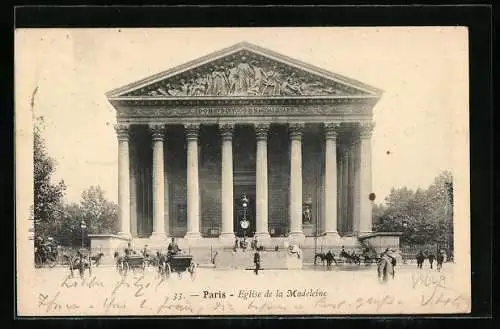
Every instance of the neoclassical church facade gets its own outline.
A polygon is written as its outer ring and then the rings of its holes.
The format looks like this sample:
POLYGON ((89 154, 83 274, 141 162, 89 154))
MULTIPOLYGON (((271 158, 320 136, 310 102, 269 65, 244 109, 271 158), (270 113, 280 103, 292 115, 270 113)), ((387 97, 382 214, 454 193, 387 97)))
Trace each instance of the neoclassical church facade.
POLYGON ((191 243, 233 244, 235 237, 257 237, 262 241, 277 239, 297 239, 301 244, 319 236, 325 244, 340 245, 372 234, 372 161, 371 138, 374 126, 372 110, 381 96, 381 90, 249 43, 243 42, 109 92, 105 95, 116 110, 119 166, 119 201, 120 235, 135 240, 162 243, 172 236, 191 243))

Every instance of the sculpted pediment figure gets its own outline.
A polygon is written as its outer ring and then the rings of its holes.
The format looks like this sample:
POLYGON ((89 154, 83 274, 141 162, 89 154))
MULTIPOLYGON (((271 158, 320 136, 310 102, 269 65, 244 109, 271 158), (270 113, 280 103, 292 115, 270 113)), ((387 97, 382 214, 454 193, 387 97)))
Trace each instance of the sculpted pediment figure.
POLYGON ((305 96, 340 96, 373 95, 378 94, 379 90, 348 78, 337 75, 248 43, 241 43, 156 75, 115 90, 108 93, 108 97, 142 97, 171 98, 186 97, 190 98, 203 97, 257 97, 290 96, 296 97, 305 96))

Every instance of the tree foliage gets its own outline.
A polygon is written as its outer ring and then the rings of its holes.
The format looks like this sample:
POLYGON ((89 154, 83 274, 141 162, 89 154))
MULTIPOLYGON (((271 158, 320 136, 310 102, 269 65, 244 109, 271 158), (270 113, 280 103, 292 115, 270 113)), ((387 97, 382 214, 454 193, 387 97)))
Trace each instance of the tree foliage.
POLYGON ((83 192, 80 206, 82 214, 82 219, 85 220, 87 227, 89 233, 117 233, 118 229, 118 208, 117 204, 106 199, 103 191, 100 186, 92 186, 83 192))
POLYGON ((449 243, 452 248, 453 228, 453 178, 450 172, 445 171, 436 177, 433 183, 426 190, 420 189, 413 191, 405 187, 396 189, 392 189, 389 195, 385 200, 385 204, 374 206, 374 229, 377 231, 392 232, 402 232, 401 243, 410 245, 436 243, 444 244, 449 243))
POLYGON ((85 220, 86 228, 84 232, 84 238, 90 233, 116 233, 118 221, 118 208, 116 204, 106 199, 103 190, 98 186, 92 186, 83 192, 79 203, 66 203, 64 199, 66 187, 63 180, 56 183, 51 182, 56 168, 56 161, 48 154, 43 134, 43 117, 36 119, 34 130, 34 203, 35 237, 55 237, 61 244, 68 245, 81 244, 82 236, 81 222, 85 220))
POLYGON ((49 156, 47 150, 44 139, 42 135, 43 131, 43 117, 39 117, 35 122, 34 131, 34 207, 35 232, 35 236, 46 236, 56 228, 58 218, 61 217, 63 206, 63 198, 66 187, 63 180, 56 183, 51 182, 54 173, 56 164, 54 159, 49 156))

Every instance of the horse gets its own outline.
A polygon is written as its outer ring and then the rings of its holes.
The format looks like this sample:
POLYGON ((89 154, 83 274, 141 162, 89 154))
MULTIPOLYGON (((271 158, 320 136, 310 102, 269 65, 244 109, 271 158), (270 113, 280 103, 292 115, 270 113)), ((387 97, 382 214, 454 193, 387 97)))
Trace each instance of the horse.
POLYGON ((167 269, 169 261, 169 255, 163 254, 158 251, 157 251, 156 255, 157 263, 157 268, 158 272, 157 272, 159 276, 166 276, 168 279, 168 277, 170 274, 170 273, 167 269))
POLYGON ((346 259, 348 263, 352 263, 360 265, 361 264, 361 260, 360 256, 356 255, 354 252, 351 254, 346 253, 348 252, 342 251, 340 255, 342 257, 346 259))
POLYGON ((324 265, 324 264, 326 260, 326 253, 316 253, 314 259, 316 264, 318 257, 323 265, 324 265))
POLYGON ((69 268, 71 273, 71 277, 75 276, 74 275, 74 270, 78 270, 79 273, 81 278, 83 278, 85 270, 88 269, 89 273, 90 276, 91 274, 91 260, 84 257, 75 256, 70 259, 70 261, 69 268))
POLYGON ((125 256, 119 255, 121 254, 117 251, 115 251, 114 255, 115 265, 121 275, 122 274, 124 273, 125 260, 125 256))
POLYGON ((337 262, 333 254, 329 251, 326 253, 319 253, 315 254, 315 262, 319 257, 323 265, 324 265, 326 260, 326 266, 330 267, 333 261, 337 266, 337 262))
POLYGON ((377 264, 377 269, 379 281, 384 283, 388 282, 389 276, 391 276, 394 280, 394 270, 393 261, 391 258, 390 260, 388 256, 385 256, 381 257, 377 264))
POLYGON ((104 255, 104 253, 100 252, 98 254, 90 257, 90 259, 96 267, 100 265, 100 262, 101 260, 104 255))

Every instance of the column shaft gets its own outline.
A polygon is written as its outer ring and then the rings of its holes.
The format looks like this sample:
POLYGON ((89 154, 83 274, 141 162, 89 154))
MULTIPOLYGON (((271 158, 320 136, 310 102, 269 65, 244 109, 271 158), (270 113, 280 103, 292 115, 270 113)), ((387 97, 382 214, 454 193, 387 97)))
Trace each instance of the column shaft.
POLYGON ((269 125, 265 124, 257 124, 256 128, 257 150, 256 169, 256 235, 265 238, 269 237, 268 220, 268 170, 267 147, 267 142, 269 125))
POLYGON ((130 187, 129 142, 128 140, 129 136, 129 127, 124 125, 117 125, 115 128, 118 139, 118 170, 119 174, 118 185, 119 220, 120 224, 120 230, 119 234, 130 237, 130 187))
POLYGON ((348 199, 349 195, 348 188, 349 175, 348 164, 348 149, 343 145, 342 152, 342 203, 341 208, 342 212, 343 232, 348 232, 350 229, 349 224, 349 220, 348 216, 349 212, 348 206, 349 204, 348 199))
POLYGON ((160 238, 165 238, 165 226, 164 181, 164 143, 165 127, 162 125, 151 125, 153 148, 153 229, 152 236, 160 238))
POLYGON ((351 147, 352 161, 349 162, 352 168, 353 178, 353 184, 352 189, 353 193, 352 204, 352 229, 355 234, 359 234, 360 214, 360 172, 359 149, 359 140, 355 140, 351 147))
POLYGON ((302 199, 302 135, 304 124, 290 124, 290 137, 291 141, 290 160, 290 212, 290 237, 302 237, 305 235, 302 231, 302 206, 303 208, 302 199))
POLYGON ((342 154, 339 143, 337 141, 337 150, 338 148, 337 157, 337 228, 338 232, 343 232, 343 225, 342 206, 342 202, 343 198, 342 193, 342 181, 343 177, 342 168, 342 161, 343 159, 342 154))
POLYGON ((221 226, 221 233, 220 237, 226 239, 230 240, 230 244, 234 242, 233 222, 234 212, 233 181, 233 158, 232 137, 234 126, 228 124, 220 125, 220 129, 222 140, 222 145, 221 184, 222 221, 221 226))
POLYGON ((324 219, 325 221, 324 226, 326 235, 338 235, 337 228, 337 161, 336 138, 339 126, 338 124, 328 123, 325 126, 325 170, 324 183, 325 195, 324 212, 325 214, 324 219))
POLYGON ((130 231, 132 237, 136 237, 138 232, 137 231, 137 178, 137 147, 136 142, 133 135, 129 136, 130 143, 129 141, 130 171, 130 224, 130 231))
POLYGON ((371 134, 374 127, 373 123, 369 123, 361 125, 360 138, 360 212, 360 218, 359 231, 363 234, 372 232, 372 202, 369 197, 372 192, 371 153, 371 134))
POLYGON ((186 238, 196 238, 200 237, 199 226, 200 228, 200 217, 199 213, 200 209, 199 184, 198 161, 198 139, 199 125, 191 124, 186 125, 187 146, 187 222, 188 220, 186 238))

